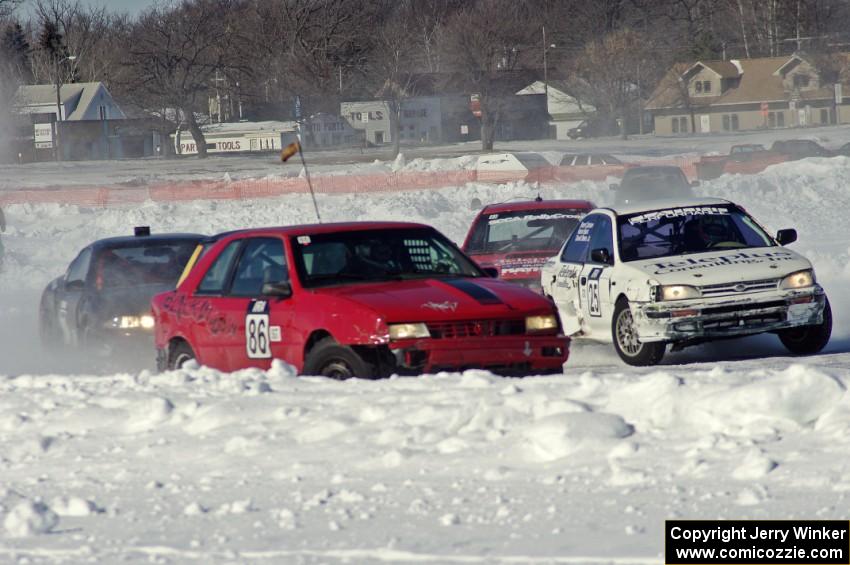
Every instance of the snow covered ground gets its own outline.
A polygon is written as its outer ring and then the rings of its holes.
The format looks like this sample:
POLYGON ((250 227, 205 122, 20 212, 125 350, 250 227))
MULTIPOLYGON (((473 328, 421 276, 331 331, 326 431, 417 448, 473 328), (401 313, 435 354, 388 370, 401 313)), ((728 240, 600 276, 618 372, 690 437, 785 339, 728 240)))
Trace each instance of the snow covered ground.
MULTIPOLYGON (((659 368, 638 370, 624 366, 608 346, 575 344, 563 376, 505 380, 480 371, 378 381, 331 382, 320 378, 295 378, 287 366, 229 374, 195 367, 158 375, 149 370, 150 360, 119 360, 54 355, 39 348, 35 326, 38 296, 46 281, 62 272, 77 251, 92 239, 129 232, 134 225, 149 224, 156 231, 219 231, 232 228, 313 221, 309 195, 296 195, 277 200, 145 205, 126 209, 88 210, 56 205, 15 205, 6 210, 10 227, 3 239, 10 256, 0 278, 0 468, 0 561, 70 562, 523 563, 659 563, 664 518, 846 518, 850 488, 850 327, 846 315, 850 301, 850 242, 845 210, 850 209, 850 159, 836 158, 781 164, 754 176, 725 176, 699 187, 701 193, 737 200, 772 230, 796 226, 801 239, 792 246, 812 259, 833 304, 836 325, 832 343, 822 356, 790 359, 772 335, 710 345, 668 356, 659 368)), ((320 195, 319 203, 326 219, 414 219, 433 224, 459 242, 474 214, 471 199, 489 202, 536 195, 538 188, 519 183, 499 186, 475 184, 443 190, 366 196, 320 195)), ((541 187, 543 197, 586 197, 604 205, 612 198, 604 182, 541 187)))

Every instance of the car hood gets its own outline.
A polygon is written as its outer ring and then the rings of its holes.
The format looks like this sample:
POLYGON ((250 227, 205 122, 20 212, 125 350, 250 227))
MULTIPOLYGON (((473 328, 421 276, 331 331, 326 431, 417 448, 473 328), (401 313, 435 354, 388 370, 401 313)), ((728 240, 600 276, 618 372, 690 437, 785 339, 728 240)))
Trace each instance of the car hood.
POLYGON ((151 299, 156 295, 174 288, 174 284, 147 284, 130 287, 104 289, 97 293, 96 302, 99 310, 104 316, 139 315, 148 313, 151 309, 151 299))
POLYGON ((517 285, 490 278, 439 278, 338 286, 316 290, 316 294, 328 294, 366 307, 380 314, 389 322, 423 322, 499 318, 504 317, 519 318, 529 314, 536 314, 553 311, 551 303, 540 295, 517 285))
POLYGON ((663 284, 688 284, 698 286, 731 282, 749 281, 779 278, 796 271, 811 268, 811 263, 799 254, 784 247, 765 247, 745 249, 727 249, 720 251, 635 261, 627 264, 663 284))

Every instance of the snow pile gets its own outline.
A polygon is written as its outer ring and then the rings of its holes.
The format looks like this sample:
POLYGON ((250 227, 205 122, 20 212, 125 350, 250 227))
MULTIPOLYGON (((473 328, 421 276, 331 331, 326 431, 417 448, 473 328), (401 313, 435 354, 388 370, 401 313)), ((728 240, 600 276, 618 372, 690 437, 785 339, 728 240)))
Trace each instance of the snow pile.
POLYGON ((55 528, 59 521, 58 515, 42 502, 26 500, 17 504, 5 517, 3 524, 7 535, 13 537, 25 537, 49 533, 55 528))

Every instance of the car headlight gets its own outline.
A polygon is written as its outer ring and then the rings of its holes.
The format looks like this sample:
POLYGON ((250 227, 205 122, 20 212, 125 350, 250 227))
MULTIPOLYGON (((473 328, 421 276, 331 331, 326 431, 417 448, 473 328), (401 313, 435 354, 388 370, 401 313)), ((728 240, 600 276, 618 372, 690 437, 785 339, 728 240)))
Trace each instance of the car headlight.
POLYGON ((153 329, 155 325, 154 317, 150 315, 143 315, 141 316, 121 316, 113 319, 113 325, 121 329, 153 329))
POLYGON ((430 333, 425 323, 405 323, 401 324, 389 324, 389 335, 390 339, 394 340, 418 338, 426 338, 430 337, 430 333))
POLYGON ((798 289, 812 286, 815 282, 814 274, 812 270, 803 270, 787 275, 780 284, 780 289, 798 289))
POLYGON ((687 285, 666 285, 659 287, 658 296, 661 301, 670 301, 701 298, 701 294, 700 290, 693 286, 687 285))
POLYGON ((525 321, 526 333, 531 333, 558 330, 558 321, 556 315, 548 315, 528 316, 525 321))

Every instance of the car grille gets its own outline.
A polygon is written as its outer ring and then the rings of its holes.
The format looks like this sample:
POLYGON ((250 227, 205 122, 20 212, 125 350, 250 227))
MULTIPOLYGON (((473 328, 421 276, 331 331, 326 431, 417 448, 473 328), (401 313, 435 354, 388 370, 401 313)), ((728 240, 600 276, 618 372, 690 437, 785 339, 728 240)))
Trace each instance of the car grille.
POLYGON ((440 322, 429 322, 427 326, 432 338, 439 339, 450 339, 474 337, 486 337, 512 335, 521 335, 525 333, 525 319, 515 320, 483 320, 440 322))
POLYGON ((718 296, 732 294, 767 291, 776 289, 780 279, 764 279, 762 280, 744 281, 733 283, 727 283, 707 285, 700 287, 701 292, 704 297, 718 296))

